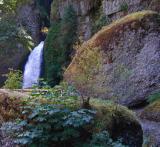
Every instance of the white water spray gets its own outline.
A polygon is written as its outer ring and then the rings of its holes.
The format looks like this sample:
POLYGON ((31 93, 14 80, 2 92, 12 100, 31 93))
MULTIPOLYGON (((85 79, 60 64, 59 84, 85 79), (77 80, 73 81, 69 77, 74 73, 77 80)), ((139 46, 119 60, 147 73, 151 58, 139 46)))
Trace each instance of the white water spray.
POLYGON ((26 63, 24 72, 23 77, 23 88, 31 88, 33 86, 38 84, 39 76, 40 78, 41 69, 42 57, 43 53, 44 41, 40 42, 40 43, 37 47, 36 46, 29 56, 27 63, 26 63))

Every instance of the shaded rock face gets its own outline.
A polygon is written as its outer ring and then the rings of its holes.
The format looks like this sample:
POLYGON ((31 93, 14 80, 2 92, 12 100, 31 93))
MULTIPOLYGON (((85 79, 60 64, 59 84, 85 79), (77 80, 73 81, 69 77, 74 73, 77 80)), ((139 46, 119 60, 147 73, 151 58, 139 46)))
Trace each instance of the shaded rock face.
POLYGON ((106 99, 111 99, 120 103, 131 107, 139 104, 145 101, 147 96, 154 91, 158 90, 160 86, 160 24, 158 20, 159 15, 158 15, 153 12, 149 11, 144 11, 132 14, 127 16, 104 28, 99 32, 92 37, 88 42, 84 43, 77 53, 77 54, 70 65, 66 71, 65 75, 65 79, 69 82, 75 84, 81 92, 87 94, 85 95, 100 97, 106 99), (100 58, 101 64, 98 68, 96 72, 94 70, 96 69, 97 63, 88 70, 82 67, 79 63, 85 63, 83 66, 87 64, 90 60, 91 54, 89 56, 85 50, 90 46, 91 50, 89 51, 93 53, 96 47, 100 48, 101 57, 97 56, 98 60, 100 58), (86 73, 90 74, 89 79, 88 79, 80 85, 79 84, 80 78, 86 74, 86 73))
POLYGON ((160 122, 160 100, 158 100, 148 106, 141 112, 140 116, 142 119, 146 119, 151 121, 160 122))
POLYGON ((55 13, 51 13, 51 21, 55 22, 55 17, 56 19, 60 19, 63 17, 65 8, 70 5, 72 5, 75 10, 77 14, 79 27, 78 31, 78 35, 83 37, 84 40, 88 40, 92 35, 92 30, 93 25, 98 17, 100 17, 100 15, 104 15, 111 21, 116 20, 130 13, 140 11, 145 9, 156 10, 154 11, 159 11, 159 8, 160 2, 157 0, 131 0, 105 0, 59 0, 57 1, 53 1, 52 6, 52 12, 55 11, 53 12, 55 13))
POLYGON ((62 19, 64 14, 65 8, 70 5, 72 5, 77 15, 78 19, 78 31, 80 36, 83 36, 84 39, 88 39, 91 35, 91 10, 95 8, 97 3, 98 3, 97 0, 75 0, 59 0, 57 1, 53 1, 52 6, 51 17, 51 21, 53 21, 53 24, 55 19, 62 19), (57 12, 52 12, 55 11, 57 12))
POLYGON ((10 71, 7 69, 11 68, 15 69, 19 69, 23 67, 22 66, 24 63, 26 59, 27 61, 27 57, 29 53, 29 50, 24 48, 21 44, 17 44, 17 48, 16 49, 12 48, 9 49, 7 48, 5 53, 1 53, 0 56, 0 62, 1 60, 0 69, 0 87, 3 86, 4 82, 6 79, 6 77, 4 77, 4 74, 8 73, 10 71))
POLYGON ((107 0, 103 0, 102 4, 103 10, 104 13, 112 19, 118 19, 130 13, 144 10, 149 10, 160 11, 158 10, 160 3, 158 0, 133 0, 135 1, 131 0, 111 0, 113 1, 107 0))
POLYGON ((40 19, 38 9, 37 9, 35 1, 31 1, 31 2, 26 3, 19 7, 19 9, 17 11, 17 22, 25 27, 25 28, 31 36, 35 43, 39 43, 40 39, 39 41, 40 33, 40 19))

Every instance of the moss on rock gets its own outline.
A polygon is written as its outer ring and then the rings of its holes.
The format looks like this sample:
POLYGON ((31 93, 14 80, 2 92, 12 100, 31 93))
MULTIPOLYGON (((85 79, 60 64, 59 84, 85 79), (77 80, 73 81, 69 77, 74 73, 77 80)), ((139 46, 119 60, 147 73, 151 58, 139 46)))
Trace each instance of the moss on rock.
MULTIPOLYGON (((142 85, 138 82, 142 80, 139 70, 148 70, 140 68, 140 64, 152 64, 149 62, 145 62, 148 55, 152 56, 149 52, 149 45, 154 44, 155 46, 152 50, 158 50, 158 40, 157 36, 159 32, 158 13, 151 11, 140 11, 126 16, 116 21, 109 25, 104 27, 98 32, 89 40, 82 44, 77 50, 77 52, 71 63, 65 72, 64 76, 66 81, 75 85, 80 92, 84 95, 88 96, 99 97, 116 101, 129 106, 133 102, 136 106, 137 101, 144 99, 147 90, 143 90, 144 92, 142 97, 142 90, 141 88, 145 82, 142 82, 142 85), (90 55, 94 55, 97 62, 93 62, 93 56, 90 55), (80 79, 82 79, 82 84, 79 83, 80 79), (148 39, 150 41, 145 41, 148 39), (138 59, 135 57, 139 57, 138 59)), ((144 79, 149 79, 145 77, 148 75, 143 75, 144 79)), ((146 81, 149 86, 151 81, 146 81)), ((158 62, 153 65, 158 66, 158 62)), ((151 65, 147 65, 143 68, 150 66, 151 65)), ((158 88, 157 84, 154 89, 158 88)), ((153 89, 149 89, 149 91, 153 89)), ((156 75, 159 76, 159 74, 156 75)))
POLYGON ((140 117, 144 119, 146 119, 152 121, 160 122, 160 100, 158 100, 154 102, 147 106, 141 113, 140 117))
POLYGON ((140 125, 133 112, 132 112, 125 107, 116 104, 110 101, 94 99, 92 99, 90 103, 92 109, 95 109, 97 112, 95 120, 95 123, 92 129, 92 131, 97 132, 99 132, 103 130, 107 130, 110 134, 112 138, 116 140, 121 138, 124 144, 128 145, 131 147, 137 146, 137 147, 142 145, 143 139, 143 133, 140 125), (135 135, 136 133, 136 137, 135 135))

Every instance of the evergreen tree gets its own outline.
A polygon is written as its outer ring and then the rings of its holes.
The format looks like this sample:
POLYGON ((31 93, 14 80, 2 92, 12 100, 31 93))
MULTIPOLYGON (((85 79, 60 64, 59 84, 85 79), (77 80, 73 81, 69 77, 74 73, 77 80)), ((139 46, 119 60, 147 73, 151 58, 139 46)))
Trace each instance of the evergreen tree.
POLYGON ((45 78, 51 86, 53 86, 59 83, 62 78, 63 72, 63 68, 67 66, 69 64, 70 60, 70 55, 72 51, 73 44, 75 43, 76 39, 77 21, 75 12, 72 6, 70 6, 65 9, 64 16, 61 21, 54 23, 50 29, 49 33, 46 39, 46 42, 44 52, 44 76, 45 78))

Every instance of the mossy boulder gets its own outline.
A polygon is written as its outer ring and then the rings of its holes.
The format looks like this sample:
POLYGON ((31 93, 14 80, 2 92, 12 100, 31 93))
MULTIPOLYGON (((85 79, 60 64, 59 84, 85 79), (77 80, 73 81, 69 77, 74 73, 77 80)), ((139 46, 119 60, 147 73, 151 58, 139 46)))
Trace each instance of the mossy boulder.
POLYGON ((111 136, 112 138, 116 140, 121 138, 124 144, 128 145, 131 147, 141 147, 143 142, 143 132, 141 127, 133 112, 132 112, 125 107, 121 106, 111 102, 103 100, 92 99, 90 103, 92 109, 95 109, 97 112, 95 120, 95 123, 92 129, 92 131, 97 132, 104 130, 107 130, 111 136))
POLYGON ((141 118, 146 119, 152 121, 160 122, 160 100, 158 100, 154 102, 149 105, 141 112, 140 116, 141 118))
POLYGON ((97 33, 89 40, 83 44, 79 47, 76 54, 71 63, 65 72, 64 76, 65 80, 70 83, 74 84, 81 94, 88 96, 101 97, 99 98, 110 99, 122 104, 129 106, 134 106, 139 104, 145 101, 147 96, 152 92, 157 90, 159 88, 160 68, 160 38, 160 29, 159 16, 156 12, 150 11, 141 11, 139 12, 133 13, 122 18, 105 27, 97 33))

